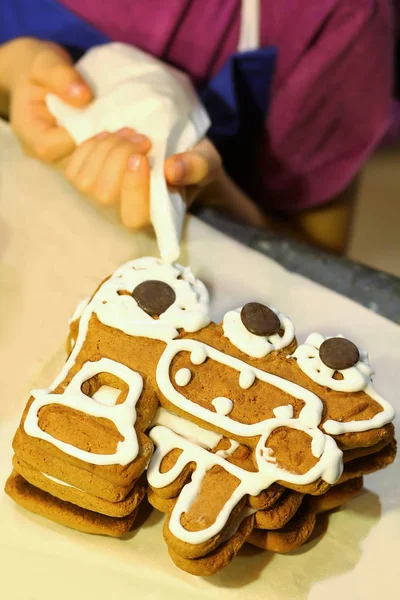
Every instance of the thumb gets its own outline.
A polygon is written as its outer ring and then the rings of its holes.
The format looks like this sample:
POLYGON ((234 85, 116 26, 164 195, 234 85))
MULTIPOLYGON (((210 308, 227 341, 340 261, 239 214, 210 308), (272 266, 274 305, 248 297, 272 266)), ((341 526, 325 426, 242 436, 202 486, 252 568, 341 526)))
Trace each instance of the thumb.
POLYGON ((74 67, 71 56, 64 49, 54 44, 49 43, 45 45, 43 51, 38 54, 33 63, 31 72, 33 80, 38 84, 46 88, 71 105, 79 107, 87 104, 92 98, 92 94, 88 85, 74 67))

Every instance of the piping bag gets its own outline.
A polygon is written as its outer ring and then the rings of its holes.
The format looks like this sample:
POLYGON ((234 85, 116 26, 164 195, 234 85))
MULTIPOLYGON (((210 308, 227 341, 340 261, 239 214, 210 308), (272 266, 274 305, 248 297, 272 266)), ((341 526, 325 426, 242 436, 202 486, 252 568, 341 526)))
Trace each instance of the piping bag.
POLYGON ((93 48, 79 60, 75 67, 92 89, 95 99, 85 108, 73 108, 51 93, 46 98, 47 107, 59 124, 66 129, 78 145, 87 139, 103 131, 113 132, 128 126, 149 137, 152 143, 150 154, 151 173, 150 178, 150 217, 156 236, 161 258, 167 262, 174 262, 179 258, 181 237, 186 208, 185 199, 180 192, 167 186, 164 174, 164 160, 170 156, 190 149, 205 135, 210 125, 210 120, 187 75, 134 47, 119 43, 111 43, 93 48))

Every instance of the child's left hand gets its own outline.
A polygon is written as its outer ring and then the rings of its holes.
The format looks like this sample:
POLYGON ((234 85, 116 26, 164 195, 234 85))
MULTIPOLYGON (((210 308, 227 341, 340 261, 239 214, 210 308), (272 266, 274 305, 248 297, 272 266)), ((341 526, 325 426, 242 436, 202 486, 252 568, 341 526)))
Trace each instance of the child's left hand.
POLYGON ((171 186, 180 187, 186 187, 186 192, 185 196, 189 207, 192 204, 199 192, 205 187, 217 179, 222 171, 222 163, 220 155, 210 140, 204 138, 191 150, 184 153, 174 155, 166 160, 165 165, 165 176, 167 181, 171 186))

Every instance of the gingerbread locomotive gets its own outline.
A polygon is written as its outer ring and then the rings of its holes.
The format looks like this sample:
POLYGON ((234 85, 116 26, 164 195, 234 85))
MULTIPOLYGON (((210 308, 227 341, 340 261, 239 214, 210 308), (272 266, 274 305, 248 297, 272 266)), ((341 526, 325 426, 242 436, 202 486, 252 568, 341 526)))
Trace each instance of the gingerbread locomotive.
POLYGON ((32 391, 13 442, 13 471, 6 484, 6 492, 20 505, 51 520, 82 531, 121 537, 131 529, 144 496, 157 509, 165 513, 164 537, 174 564, 195 575, 211 575, 227 565, 245 542, 276 552, 289 552, 312 537, 319 514, 343 504, 362 489, 364 475, 390 465, 396 453, 392 406, 373 389, 368 355, 342 336, 326 338, 314 333, 298 346, 292 321, 278 310, 253 302, 227 313, 220 325, 210 321, 207 290, 188 268, 165 264, 154 258, 141 258, 123 266, 101 284, 93 296, 81 303, 72 319, 68 344, 70 354, 64 367, 49 389, 32 391))

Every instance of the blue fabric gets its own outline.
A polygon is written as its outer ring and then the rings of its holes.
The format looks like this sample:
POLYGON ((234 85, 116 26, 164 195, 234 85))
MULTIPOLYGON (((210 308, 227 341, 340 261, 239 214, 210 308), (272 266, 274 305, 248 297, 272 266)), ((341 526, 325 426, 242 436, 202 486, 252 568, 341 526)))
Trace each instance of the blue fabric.
POLYGON ((71 53, 76 61, 83 53, 94 46, 109 42, 109 38, 99 31, 64 7, 55 0, 0 0, 0 45, 16 37, 27 36, 35 37, 55 42, 63 46, 71 53))
POLYGON ((199 93, 210 116, 212 124, 208 134, 222 155, 225 168, 238 185, 252 196, 257 184, 257 169, 256 150, 260 134, 264 131, 266 118, 270 101, 270 94, 277 54, 276 48, 271 46, 252 51, 233 54, 217 75, 199 93))

